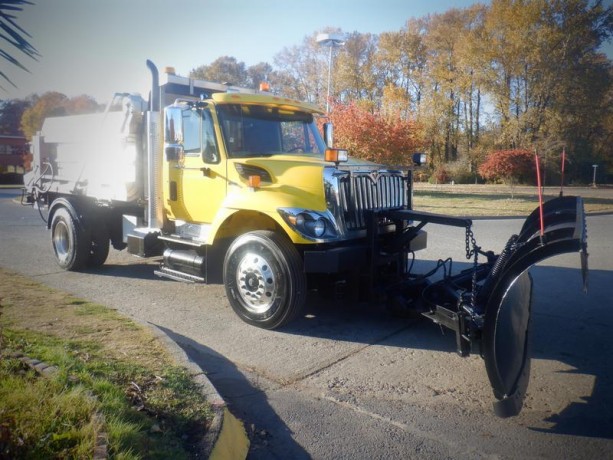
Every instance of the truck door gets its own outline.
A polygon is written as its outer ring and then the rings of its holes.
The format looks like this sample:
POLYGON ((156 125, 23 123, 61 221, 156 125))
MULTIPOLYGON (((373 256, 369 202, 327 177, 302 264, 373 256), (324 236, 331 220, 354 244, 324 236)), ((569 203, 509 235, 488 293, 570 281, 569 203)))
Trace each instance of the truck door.
POLYGON ((211 113, 208 107, 186 105, 174 106, 166 109, 165 162, 166 176, 166 205, 170 215, 176 220, 184 221, 188 223, 201 224, 199 231, 199 238, 204 239, 208 226, 212 221, 226 194, 226 163, 222 162, 211 113))

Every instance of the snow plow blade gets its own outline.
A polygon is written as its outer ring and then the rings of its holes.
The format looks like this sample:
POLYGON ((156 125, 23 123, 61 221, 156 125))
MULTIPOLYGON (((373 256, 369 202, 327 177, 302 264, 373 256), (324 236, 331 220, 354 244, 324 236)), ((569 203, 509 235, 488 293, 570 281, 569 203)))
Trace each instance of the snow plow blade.
MULTIPOLYGON (((587 235, 583 203, 581 197, 559 197, 551 200, 534 210, 525 221, 518 235, 513 235, 499 255, 484 251, 478 246, 471 229, 471 219, 407 210, 393 211, 385 213, 390 219, 398 221, 416 221, 421 223, 408 231, 401 244, 416 238, 420 230, 428 223, 466 228, 466 256, 475 260, 472 267, 453 275, 446 272, 444 278, 430 283, 429 278, 436 270, 424 275, 407 273, 404 282, 392 284, 387 293, 392 311, 405 310, 419 313, 437 324, 455 331, 457 351, 462 357, 478 351, 484 359, 487 373, 495 396, 494 411, 500 417, 516 416, 521 410, 528 385, 530 370, 530 337, 532 290, 532 279, 528 271, 535 264, 548 258, 565 253, 580 252, 584 289, 587 289, 587 235), (487 256, 487 262, 477 263, 478 255, 487 256)), ((438 268, 445 265, 445 261, 439 261, 438 268)))
POLYGON ((501 417, 516 416, 521 410, 528 384, 530 369, 530 338, 532 282, 528 269, 535 264, 550 257, 565 253, 580 252, 584 289, 587 289, 587 247, 585 218, 582 199, 578 197, 562 197, 546 202, 542 209, 538 208, 527 218, 519 234, 512 237, 494 265, 479 294, 485 305, 484 312, 485 318, 482 334, 482 352, 487 372, 494 394, 498 401, 494 403, 494 412, 501 417))

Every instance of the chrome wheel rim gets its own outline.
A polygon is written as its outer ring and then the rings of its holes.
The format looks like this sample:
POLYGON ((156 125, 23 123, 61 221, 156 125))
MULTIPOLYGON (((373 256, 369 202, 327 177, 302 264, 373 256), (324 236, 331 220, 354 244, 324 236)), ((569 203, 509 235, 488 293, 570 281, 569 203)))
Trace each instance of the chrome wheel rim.
POLYGON ((270 309, 277 295, 279 287, 277 283, 276 276, 268 260, 260 255, 250 252, 244 255, 239 264, 237 270, 238 292, 246 308, 253 313, 260 314, 265 312, 270 309))
POLYGON ((57 256, 60 261, 66 260, 69 255, 71 248, 70 235, 70 231, 68 227, 64 221, 58 221, 54 228, 53 237, 53 245, 57 256))

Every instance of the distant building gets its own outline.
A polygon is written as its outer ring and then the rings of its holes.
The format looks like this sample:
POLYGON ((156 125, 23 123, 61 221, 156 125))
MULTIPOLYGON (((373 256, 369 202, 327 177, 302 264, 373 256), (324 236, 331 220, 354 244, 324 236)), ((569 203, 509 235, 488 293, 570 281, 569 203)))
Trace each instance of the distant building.
POLYGON ((29 152, 28 144, 25 137, 18 136, 0 135, 0 173, 14 173, 23 174, 29 167, 32 158, 29 152))

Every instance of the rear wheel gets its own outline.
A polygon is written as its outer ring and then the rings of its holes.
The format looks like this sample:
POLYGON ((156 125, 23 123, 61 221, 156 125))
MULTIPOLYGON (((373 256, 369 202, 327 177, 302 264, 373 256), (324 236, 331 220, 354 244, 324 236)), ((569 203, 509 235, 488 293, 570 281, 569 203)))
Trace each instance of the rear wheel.
POLYGON ((250 324, 261 328, 274 329, 287 324, 302 310, 306 297, 306 278, 303 270, 301 257, 294 246, 286 239, 270 231, 254 231, 238 237, 229 248, 224 261, 224 282, 228 298, 232 307, 241 319, 250 324))
POLYGON ((53 216, 51 227, 52 244, 57 263, 62 268, 66 270, 73 271, 81 269, 85 265, 89 258, 90 254, 91 239, 85 230, 80 227, 67 209, 62 207, 57 210, 53 216))
POLYGON ((102 266, 108 257, 110 246, 110 238, 104 225, 102 225, 92 232, 91 239, 91 244, 87 262, 87 266, 94 268, 102 266))

